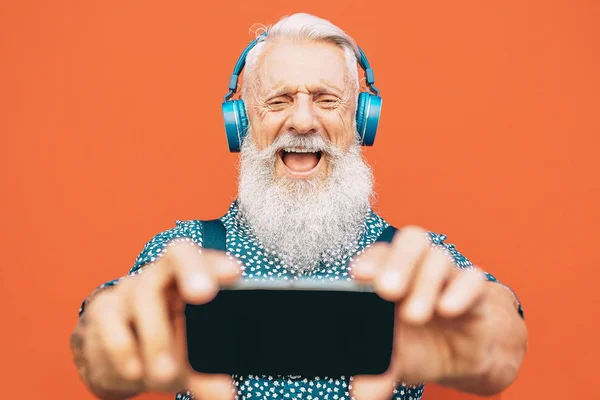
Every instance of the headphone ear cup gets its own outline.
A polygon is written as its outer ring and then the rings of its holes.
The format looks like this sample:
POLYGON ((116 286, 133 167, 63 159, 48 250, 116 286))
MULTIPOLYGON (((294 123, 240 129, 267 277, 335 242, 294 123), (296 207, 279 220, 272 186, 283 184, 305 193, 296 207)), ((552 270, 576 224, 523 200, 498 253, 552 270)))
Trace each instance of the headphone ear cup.
POLYGON ((359 95, 358 100, 356 116, 356 128, 358 133, 361 140, 361 146, 364 141, 364 135, 363 135, 365 123, 365 104, 367 101, 368 93, 362 92, 359 95))
POLYGON ((223 103, 222 105, 222 109, 226 133, 230 152, 239 152, 242 144, 247 132, 248 122, 245 106, 242 100, 231 100, 223 103))
POLYGON ((373 146, 380 118, 382 101, 381 97, 365 92, 361 92, 359 96, 358 102, 356 119, 357 125, 357 131, 361 140, 361 145, 366 146, 373 146))
POLYGON ((236 105, 239 119, 238 122, 240 129, 240 137, 241 135, 240 147, 243 142, 247 134, 248 128, 248 120, 244 102, 241 100, 234 100, 236 105))

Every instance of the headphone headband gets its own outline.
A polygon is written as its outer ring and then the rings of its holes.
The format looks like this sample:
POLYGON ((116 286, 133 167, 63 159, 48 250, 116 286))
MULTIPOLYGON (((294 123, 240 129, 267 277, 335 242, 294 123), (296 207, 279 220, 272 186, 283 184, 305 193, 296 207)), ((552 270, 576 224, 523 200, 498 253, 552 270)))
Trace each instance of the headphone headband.
MULTIPOLYGON (((266 31, 250 42, 246 47, 238 59, 234 68, 233 73, 230 77, 228 89, 230 90, 224 97, 224 101, 228 101, 236 92, 238 83, 239 76, 243 69, 246 63, 246 58, 248 54, 261 40, 263 38, 267 37, 268 31, 266 31)), ((375 80, 374 73, 370 66, 367 58, 361 48, 357 45, 359 56, 356 58, 359 64, 365 73, 365 79, 368 86, 375 95, 379 95, 379 90, 374 85, 375 80)))
MULTIPOLYGON (((239 76, 245 66, 248 53, 261 41, 267 36, 268 30, 254 39, 244 50, 238 59, 229 80, 229 91, 224 98, 222 109, 229 148, 231 152, 239 152, 248 131, 249 122, 243 100, 230 100, 237 90, 239 76)), ((361 144, 365 146, 373 146, 380 117, 382 100, 374 84, 375 80, 373 71, 363 51, 357 46, 358 51, 356 55, 358 63, 365 72, 366 82, 370 90, 373 94, 365 92, 361 92, 358 97, 356 113, 356 130, 360 138, 361 144)))

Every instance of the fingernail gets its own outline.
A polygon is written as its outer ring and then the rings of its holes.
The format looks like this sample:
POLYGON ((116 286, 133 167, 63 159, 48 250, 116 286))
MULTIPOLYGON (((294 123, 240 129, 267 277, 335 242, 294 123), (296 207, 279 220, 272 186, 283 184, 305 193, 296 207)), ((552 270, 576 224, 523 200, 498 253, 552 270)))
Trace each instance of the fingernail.
POLYGON ((411 302, 409 306, 407 311, 409 318, 413 318, 417 319, 421 317, 422 317, 426 310, 425 308, 426 306, 424 302, 420 299, 416 299, 411 302))
POLYGON ((374 264, 368 259, 358 258, 352 263, 351 268, 354 273, 358 273, 362 276, 370 276, 374 274, 375 268, 374 264))
POLYGON ((442 307, 447 310, 453 312, 451 311, 456 311, 460 306, 460 297, 456 296, 446 296, 446 297, 442 299, 442 307))
POLYGON ((210 280, 203 274, 196 274, 192 275, 188 283, 189 289, 195 292, 202 292, 211 290, 213 286, 210 280))
POLYGON ((386 272, 379 276, 378 281, 378 285, 385 290, 395 292, 400 289, 401 281, 401 274, 395 270, 391 270, 386 272))

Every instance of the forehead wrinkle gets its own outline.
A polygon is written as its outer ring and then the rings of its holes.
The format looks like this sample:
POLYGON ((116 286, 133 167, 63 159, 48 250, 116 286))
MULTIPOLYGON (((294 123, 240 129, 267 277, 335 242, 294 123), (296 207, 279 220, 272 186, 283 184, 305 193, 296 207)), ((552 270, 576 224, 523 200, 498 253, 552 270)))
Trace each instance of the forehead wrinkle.
MULTIPOLYGON (((328 80, 324 78, 320 79, 320 83, 304 85, 309 93, 321 93, 332 92, 333 94, 341 96, 345 91, 344 89, 339 87, 328 80)), ((290 93, 298 91, 299 84, 291 84, 283 80, 279 80, 271 89, 267 89, 266 94, 269 97, 290 93)))
POLYGON ((280 80, 271 87, 264 88, 263 92, 269 97, 277 95, 282 95, 282 94, 296 90, 298 85, 293 85, 286 81, 280 80))
MULTIPOLYGON (((320 66, 311 61, 311 71, 297 70, 293 68, 289 70, 279 65, 278 59, 284 56, 284 64, 290 61, 286 54, 293 50, 292 59, 299 48, 300 55, 305 51, 323 53, 324 45, 332 46, 332 43, 308 42, 300 44, 279 38, 274 42, 268 42, 258 58, 256 72, 261 83, 260 88, 255 88, 264 96, 270 96, 297 91, 300 85, 312 91, 330 92, 342 96, 350 89, 347 81, 345 59, 343 51, 335 45, 335 49, 326 48, 327 63, 320 66), (280 53, 275 60, 270 60, 276 50, 280 53), (344 71, 338 71, 338 63, 344 71)), ((293 67, 298 67, 294 63, 293 67)))
POLYGON ((314 92, 334 92, 334 94, 341 95, 344 91, 344 89, 339 87, 332 82, 327 79, 321 78, 319 84, 312 85, 308 85, 308 90, 314 92))

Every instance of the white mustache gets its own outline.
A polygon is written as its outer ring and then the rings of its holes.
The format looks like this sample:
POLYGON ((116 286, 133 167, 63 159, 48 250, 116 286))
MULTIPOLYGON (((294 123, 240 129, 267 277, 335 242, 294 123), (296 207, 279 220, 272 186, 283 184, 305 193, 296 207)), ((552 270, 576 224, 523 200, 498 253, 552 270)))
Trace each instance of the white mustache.
POLYGON ((341 156, 342 152, 328 140, 319 134, 295 134, 288 132, 278 135, 270 146, 261 151, 261 156, 266 157, 272 157, 280 151, 286 148, 301 148, 311 152, 320 152, 325 153, 335 158, 341 156))

